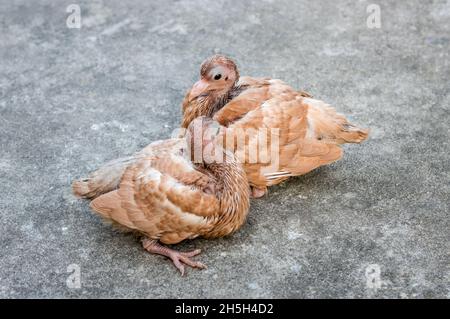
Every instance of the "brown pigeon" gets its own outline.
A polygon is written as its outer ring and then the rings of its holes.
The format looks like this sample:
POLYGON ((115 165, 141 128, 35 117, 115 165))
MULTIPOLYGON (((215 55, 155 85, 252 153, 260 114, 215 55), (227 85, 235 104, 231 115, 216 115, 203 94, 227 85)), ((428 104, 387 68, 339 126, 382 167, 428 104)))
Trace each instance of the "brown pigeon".
POLYGON ((368 137, 368 130, 362 129, 352 124, 342 115, 337 113, 334 108, 322 101, 313 98, 307 93, 294 89, 279 79, 240 77, 236 64, 229 58, 222 55, 215 55, 202 62, 200 73, 200 80, 194 84, 185 96, 182 107, 183 111, 182 127, 186 128, 193 119, 201 115, 211 117, 227 128, 222 133, 221 143, 227 143, 226 147, 237 155, 242 163, 247 174, 254 198, 262 196, 267 192, 267 186, 277 184, 292 176, 302 175, 318 167, 339 160, 343 153, 340 145, 346 143, 360 143, 368 137), (264 161, 260 159, 250 160, 252 147, 260 147, 261 145, 274 151, 265 151, 270 154, 264 161), (244 139, 243 143, 235 142, 238 137, 244 139))
POLYGON ((185 138, 171 139, 152 143, 139 153, 129 158, 112 162, 104 166, 87 178, 73 182, 73 193, 80 197, 93 199, 90 207, 102 217, 125 230, 135 232, 143 236, 142 244, 147 251, 169 257, 183 275, 185 271, 184 265, 199 268, 206 268, 202 263, 190 259, 201 251, 181 252, 171 249, 160 244, 175 244, 187 239, 193 239, 197 237, 214 238, 229 235, 242 226, 248 213, 250 190, 245 172, 232 153, 222 148, 218 150, 222 155, 222 161, 216 161, 207 153, 203 152, 212 142, 214 135, 204 132, 219 132, 210 118, 200 118, 192 122, 185 138), (204 153, 198 163, 193 163, 193 155, 199 149, 204 153), (194 134, 195 128, 200 128, 201 134, 194 134))

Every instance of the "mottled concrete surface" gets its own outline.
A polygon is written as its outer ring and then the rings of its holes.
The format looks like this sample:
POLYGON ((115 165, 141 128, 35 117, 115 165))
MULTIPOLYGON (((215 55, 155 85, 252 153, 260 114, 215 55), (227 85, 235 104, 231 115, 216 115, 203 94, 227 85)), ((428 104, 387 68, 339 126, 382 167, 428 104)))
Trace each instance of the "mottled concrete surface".
POLYGON ((377 1, 381 8, 381 29, 369 29, 366 25, 368 1, 166 1, 81 1, 82 29, 66 28, 66 6, 75 1, 1 1, 0 6, 0 247, 0 297, 143 297, 148 298, 171 297, 311 297, 388 297, 449 297, 449 209, 450 1, 377 1), (190 270, 183 279, 165 258, 146 254, 133 236, 116 233, 90 212, 87 203, 71 197, 70 181, 87 173, 106 161, 136 151, 151 141, 167 137, 180 121, 180 102, 186 89, 196 80, 200 61, 214 52, 229 54, 238 61, 242 74, 279 77, 336 106, 356 123, 372 129, 371 138, 362 145, 346 145, 344 160, 273 188, 267 198, 253 202, 248 223, 233 237, 216 240, 197 240, 179 245, 179 249, 203 248, 200 259, 210 267, 204 271, 190 270), (81 272, 81 289, 67 288, 68 265, 77 264, 81 272))

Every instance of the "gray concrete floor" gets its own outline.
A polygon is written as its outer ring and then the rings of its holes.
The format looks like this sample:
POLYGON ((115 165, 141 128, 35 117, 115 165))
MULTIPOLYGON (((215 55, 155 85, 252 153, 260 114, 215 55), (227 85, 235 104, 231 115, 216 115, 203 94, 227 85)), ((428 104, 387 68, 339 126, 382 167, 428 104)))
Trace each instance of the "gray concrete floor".
POLYGON ((450 1, 377 1, 381 8, 381 29, 369 29, 366 24, 368 1, 166 1, 81 1, 82 29, 66 28, 66 6, 74 1, 4 1, 0 1, 0 257, 0 297, 252 297, 333 297, 449 297, 449 163, 450 1), (178 249, 203 248, 200 259, 210 267, 204 271, 190 270, 184 279, 163 257, 146 254, 133 236, 116 233, 90 212, 87 203, 71 197, 70 182, 110 159, 132 153, 154 140, 167 137, 180 121, 180 103, 188 87, 197 79, 200 61, 215 52, 227 53, 237 60, 243 75, 278 77, 332 104, 361 126, 372 128, 371 138, 364 144, 346 146, 344 160, 273 188, 267 198, 253 201, 248 223, 232 237, 216 240, 196 240, 181 244, 178 249), (66 286, 71 264, 80 266, 81 289, 66 286))

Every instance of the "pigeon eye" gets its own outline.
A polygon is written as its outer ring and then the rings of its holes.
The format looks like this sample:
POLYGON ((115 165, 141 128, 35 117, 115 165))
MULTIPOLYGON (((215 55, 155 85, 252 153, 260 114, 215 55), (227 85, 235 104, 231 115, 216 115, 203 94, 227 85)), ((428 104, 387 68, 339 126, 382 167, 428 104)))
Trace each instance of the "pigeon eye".
POLYGON ((217 80, 221 79, 222 75, 219 73, 220 74, 216 74, 214 77, 214 80, 217 80))

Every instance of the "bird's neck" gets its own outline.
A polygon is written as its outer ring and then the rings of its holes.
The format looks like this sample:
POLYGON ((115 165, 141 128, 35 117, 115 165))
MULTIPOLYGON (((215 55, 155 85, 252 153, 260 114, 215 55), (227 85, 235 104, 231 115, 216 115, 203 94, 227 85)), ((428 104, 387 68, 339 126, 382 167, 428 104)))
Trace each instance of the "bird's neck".
POLYGON ((232 93, 238 88, 235 82, 228 90, 224 90, 219 92, 215 91, 211 91, 206 93, 199 96, 193 100, 188 102, 188 106, 184 107, 184 111, 182 127, 187 128, 191 121, 200 116, 213 117, 216 112, 218 111, 230 101, 233 95, 232 93))
POLYGON ((246 174, 240 163, 235 159, 234 155, 226 156, 224 163, 213 163, 205 165, 214 176, 217 182, 217 198, 219 199, 222 213, 217 223, 216 228, 218 232, 221 232, 221 235, 226 235, 235 231, 245 222, 248 212, 250 203, 249 199, 250 195, 250 191, 246 174))
POLYGON ((234 86, 229 89, 221 92, 212 92, 205 96, 205 98, 199 102, 204 105, 201 108, 205 113, 200 115, 211 117, 218 111, 226 104, 227 104, 229 100, 230 92, 233 90, 234 86))

